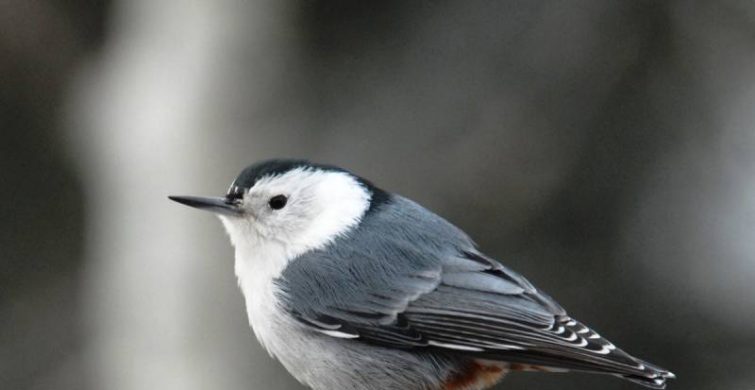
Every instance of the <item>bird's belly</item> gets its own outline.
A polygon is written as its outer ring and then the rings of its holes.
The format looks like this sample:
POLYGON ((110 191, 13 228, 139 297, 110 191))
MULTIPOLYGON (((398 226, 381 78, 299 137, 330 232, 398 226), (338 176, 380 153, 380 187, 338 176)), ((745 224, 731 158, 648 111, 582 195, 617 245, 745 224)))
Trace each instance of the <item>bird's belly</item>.
MULTIPOLYGON (((443 382, 455 373, 460 366, 459 360, 431 357, 431 355, 379 347, 351 339, 342 339, 322 334, 308 329, 284 311, 275 309, 251 300, 248 304, 250 322, 259 341, 297 380, 315 390, 377 390, 392 389, 415 390, 435 390, 446 389, 443 382)), ((464 390, 472 390, 476 388, 470 387, 464 390)))

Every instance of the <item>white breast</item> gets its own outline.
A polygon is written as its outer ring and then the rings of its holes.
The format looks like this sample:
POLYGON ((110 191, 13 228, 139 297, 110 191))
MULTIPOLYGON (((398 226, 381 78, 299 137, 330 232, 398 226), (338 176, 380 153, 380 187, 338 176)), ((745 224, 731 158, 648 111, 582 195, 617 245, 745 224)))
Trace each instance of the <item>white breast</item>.
POLYGON ((286 251, 278 245, 270 243, 265 245, 259 245, 252 247, 244 245, 236 246, 235 271, 239 285, 245 298, 249 322, 257 338, 271 355, 276 355, 278 335, 284 325, 288 325, 291 320, 282 309, 279 304, 274 280, 279 277, 287 263, 286 251))
POLYGON ((246 300, 248 319, 259 342, 272 356, 278 359, 297 380, 316 389, 340 390, 352 382, 347 373, 337 367, 345 352, 334 340, 324 340, 325 335, 319 338, 303 331, 303 327, 282 308, 277 295, 278 287, 274 284, 287 264, 288 257, 285 249, 271 244, 252 247, 237 246, 235 268, 239 284, 246 300))

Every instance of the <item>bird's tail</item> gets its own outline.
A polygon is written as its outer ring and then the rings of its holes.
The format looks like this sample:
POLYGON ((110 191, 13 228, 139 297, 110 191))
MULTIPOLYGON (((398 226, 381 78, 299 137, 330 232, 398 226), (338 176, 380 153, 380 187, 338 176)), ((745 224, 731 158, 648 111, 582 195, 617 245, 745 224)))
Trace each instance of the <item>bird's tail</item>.
POLYGON ((653 389, 665 389, 667 379, 675 378, 674 374, 653 364, 638 359, 628 354, 594 331, 581 323, 567 316, 564 316, 556 320, 549 330, 558 339, 552 343, 544 343, 537 349, 532 348, 528 350, 502 351, 497 353, 498 359, 510 362, 523 363, 531 367, 572 370, 579 371, 613 375, 653 389))
POLYGON ((644 366, 643 370, 647 375, 616 375, 619 377, 652 389, 666 389, 666 380, 675 378, 675 375, 669 371, 644 361, 639 362, 644 366))

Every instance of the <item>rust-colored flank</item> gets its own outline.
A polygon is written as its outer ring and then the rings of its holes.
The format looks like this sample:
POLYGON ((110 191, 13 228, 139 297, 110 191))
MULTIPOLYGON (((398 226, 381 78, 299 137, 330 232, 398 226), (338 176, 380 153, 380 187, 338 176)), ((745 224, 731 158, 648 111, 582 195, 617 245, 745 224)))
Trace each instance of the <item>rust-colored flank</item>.
POLYGON ((441 390, 477 390, 487 388, 495 384, 504 377, 507 371, 505 364, 499 363, 474 361, 463 370, 457 373, 448 378, 443 384, 441 390))

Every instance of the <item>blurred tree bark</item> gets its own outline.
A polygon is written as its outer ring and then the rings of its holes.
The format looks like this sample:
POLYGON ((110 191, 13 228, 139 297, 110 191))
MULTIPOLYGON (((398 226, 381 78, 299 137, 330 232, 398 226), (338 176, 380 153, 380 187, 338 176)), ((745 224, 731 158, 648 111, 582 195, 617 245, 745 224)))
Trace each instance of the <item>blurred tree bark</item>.
POLYGON ((0 389, 82 389, 86 382, 82 335, 79 328, 81 311, 78 291, 82 264, 84 212, 82 187, 62 144, 59 132, 61 105, 67 95, 68 82, 84 56, 96 50, 101 42, 107 1, 85 4, 76 1, 61 3, 51 0, 8 0, 0 2, 0 150, 0 389))
MULTIPOLYGON (((263 113, 272 96, 278 96, 291 46, 284 28, 289 25, 287 3, 276 1, 233 2, 153 1, 143 0, 116 4, 110 41, 101 56, 89 66, 78 81, 72 118, 72 143, 85 183, 88 220, 87 233, 86 302, 91 364, 95 375, 93 389, 176 389, 241 388, 290 389, 297 385, 254 342, 232 274, 232 252, 215 218, 181 208, 165 199, 171 193, 223 192, 234 174, 228 167, 239 167, 239 162, 222 151, 234 126, 217 113, 242 89, 233 89, 230 96, 218 96, 242 80, 253 92, 243 98, 243 106, 263 113), (252 75, 244 64, 258 66, 252 75)), ((265 139, 255 138, 256 147, 264 149, 265 139)))

